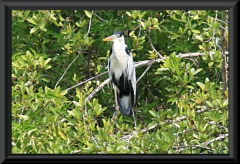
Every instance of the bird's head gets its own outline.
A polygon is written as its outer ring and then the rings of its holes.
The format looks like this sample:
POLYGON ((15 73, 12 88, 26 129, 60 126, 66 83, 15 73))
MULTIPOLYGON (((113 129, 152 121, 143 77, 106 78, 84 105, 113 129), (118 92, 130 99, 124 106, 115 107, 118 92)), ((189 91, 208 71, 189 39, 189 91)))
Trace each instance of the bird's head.
POLYGON ((103 39, 103 41, 106 41, 117 42, 115 41, 120 42, 124 42, 124 37, 122 32, 114 32, 113 35, 110 36, 103 39))

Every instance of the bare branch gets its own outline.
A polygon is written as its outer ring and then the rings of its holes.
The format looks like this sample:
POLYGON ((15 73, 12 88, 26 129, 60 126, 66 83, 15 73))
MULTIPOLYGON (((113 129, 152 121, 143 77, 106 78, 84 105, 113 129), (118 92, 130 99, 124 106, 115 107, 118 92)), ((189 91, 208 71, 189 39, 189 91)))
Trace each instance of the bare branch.
MULTIPOLYGON (((157 59, 150 60, 146 60, 138 62, 135 62, 135 68, 139 68, 140 67, 148 65, 146 66, 148 66, 161 61, 165 59, 161 59, 157 58, 157 59)), ((74 86, 71 87, 66 89, 67 90, 73 89, 87 82, 103 75, 107 73, 107 72, 108 71, 104 72, 94 77, 92 77, 82 82, 80 82, 74 86)), ((180 54, 176 56, 178 57, 185 58, 194 57, 201 56, 204 54, 202 53, 196 52, 198 53, 192 53, 180 54)), ((228 52, 225 52, 226 55, 228 55, 228 52)), ((140 80, 139 78, 138 82, 140 80)))
POLYGON ((143 133, 156 128, 158 124, 155 124, 151 126, 152 127, 141 129, 143 130, 139 131, 143 133))
MULTIPOLYGON (((89 24, 87 33, 83 38, 87 37, 90 32, 91 24, 92 20, 92 16, 89 21, 89 24)), ((92 9, 92 13, 93 15, 93 11, 92 9)))
POLYGON ((219 127, 228 131, 228 128, 218 124, 218 123, 214 121, 210 121, 209 124, 213 125, 217 125, 219 127))
POLYGON ((228 133, 226 134, 220 134, 219 137, 213 139, 209 141, 204 144, 206 146, 215 141, 221 140, 222 139, 226 137, 228 137, 228 133))
POLYGON ((200 148, 204 148, 208 150, 209 151, 214 151, 208 147, 207 146, 211 143, 215 141, 216 141, 226 138, 224 137, 228 137, 228 133, 226 134, 221 134, 216 138, 213 139, 206 142, 201 145, 193 145, 179 146, 172 146, 172 148, 178 149, 178 153, 179 152, 187 148, 191 148, 193 149, 200 148))
MULTIPOLYGON (((179 146, 172 146, 172 148, 179 149, 178 152, 179 152, 187 148, 191 148, 195 149, 199 147, 204 148, 210 151, 211 149, 206 146, 213 142, 224 138, 229 135, 227 134, 221 134, 220 136, 204 143, 203 144, 203 145, 179 146)), ((139 131, 134 131, 131 133, 127 133, 123 136, 121 138, 122 140, 126 140, 128 141, 132 138, 134 134, 138 134, 139 132, 144 133, 149 132, 147 131, 155 129, 159 127, 159 123, 158 125, 157 123, 147 128, 145 128, 138 132, 139 131)), ((164 122, 169 123, 175 124, 180 121, 186 120, 187 118, 187 116, 180 116, 182 117, 178 117, 173 120, 172 120, 169 119, 164 122)), ((216 125, 223 129, 227 130, 229 129, 225 127, 218 124, 214 121, 209 121, 208 123, 212 125, 216 125)), ((196 113, 200 114, 207 111, 209 109, 207 108, 201 107, 201 109, 196 111, 196 113)), ((188 131, 190 131, 191 130, 190 129, 186 129, 182 132, 174 133, 175 136, 179 136, 177 135, 185 133, 188 131)), ((194 126, 193 129, 191 129, 192 130, 196 129, 194 126)))
POLYGON ((70 67, 76 60, 79 56, 79 54, 78 54, 75 59, 71 62, 65 70, 63 74, 59 80, 57 82, 54 88, 56 88, 58 84, 62 79, 66 73, 67 71, 70 67))
MULTIPOLYGON (((223 94, 227 89, 227 65, 225 51, 225 35, 224 37, 225 33, 225 25, 226 24, 222 23, 223 29, 222 27, 221 34, 221 43, 222 57, 223 61, 222 59, 222 71, 223 87, 223 94)), ((225 22, 226 18, 226 13, 224 9, 222 12, 222 21, 225 22)), ((224 93, 223 95, 225 95, 224 93)))
POLYGON ((87 115, 87 108, 86 104, 88 100, 89 102, 90 98, 91 100, 95 93, 96 94, 102 87, 110 82, 110 78, 107 79, 101 84, 91 92, 91 95, 90 93, 86 99, 85 100, 85 104, 84 102, 85 106, 85 115, 87 115))
POLYGON ((152 43, 152 41, 150 37, 150 34, 151 30, 149 28, 148 32, 149 31, 148 37, 149 39, 150 45, 155 52, 156 52, 160 59, 164 59, 166 58, 162 56, 155 48, 152 43))
POLYGON ((204 53, 196 52, 194 53, 190 53, 182 54, 180 53, 176 56, 179 57, 184 58, 193 57, 202 56, 203 54, 204 53))
POLYGON ((144 86, 149 92, 153 98, 154 100, 155 98, 152 92, 149 87, 140 80, 139 82, 143 85, 144 85, 144 86))
MULTIPOLYGON (((124 140, 129 142, 130 139, 134 137, 133 136, 134 134, 138 134, 139 132, 135 131, 134 131, 131 133, 126 134, 121 137, 121 140, 124 140)), ((148 131, 156 128, 158 124, 155 124, 150 127, 148 128, 145 128, 140 131, 142 133, 148 132, 148 131)))
MULTIPOLYGON (((148 67, 144 72, 143 74, 145 74, 151 66, 153 64, 157 62, 159 62, 165 59, 164 57, 164 59, 158 58, 159 59, 148 60, 137 62, 135 62, 135 68, 141 67, 147 65, 148 65, 148 67)), ((89 101, 94 95, 95 94, 103 87, 110 82, 110 78, 106 79, 103 83, 93 90, 85 100, 85 114, 87 114, 87 109, 86 105, 87 101, 89 101)), ((203 53, 198 53, 198 52, 196 53, 191 53, 181 54, 177 55, 177 57, 186 58, 191 57, 195 57, 203 55, 203 53)), ((83 82, 81 82, 76 85, 72 87, 67 89, 68 90, 69 90, 76 87, 80 85, 97 77, 102 76, 102 75, 108 73, 106 72, 103 73, 98 75, 87 80, 83 82)), ((143 75, 137 80, 139 81, 142 77, 143 75)), ((226 52, 227 54, 229 53, 227 52, 226 52)), ((179 119, 181 120, 180 117, 179 119)), ((200 110, 199 112, 201 112, 200 110)), ((186 119, 185 117, 184 119, 186 119)), ((178 119, 177 120, 178 122, 178 119)))
POLYGON ((138 82, 146 73, 150 68, 152 66, 153 62, 154 61, 150 62, 147 68, 146 69, 138 79, 136 82, 137 84, 138 82))
POLYGON ((102 21, 106 21, 103 19, 99 16, 93 12, 92 13, 102 21))
POLYGON ((204 106, 200 106, 199 108, 201 108, 195 112, 197 113, 202 113, 208 110, 208 108, 204 106))
POLYGON ((71 87, 66 89, 67 91, 71 89, 73 89, 87 82, 99 77, 107 73, 108 72, 104 72, 100 74, 90 78, 82 82, 80 82, 77 84, 71 87))
POLYGON ((100 148, 100 147, 93 136, 94 135, 91 136, 93 140, 94 141, 98 148, 100 148))

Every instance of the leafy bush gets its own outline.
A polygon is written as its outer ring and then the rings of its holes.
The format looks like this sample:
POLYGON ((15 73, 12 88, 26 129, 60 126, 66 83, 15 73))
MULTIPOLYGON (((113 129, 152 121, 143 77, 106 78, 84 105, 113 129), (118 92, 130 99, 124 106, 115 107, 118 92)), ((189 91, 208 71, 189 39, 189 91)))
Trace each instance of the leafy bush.
POLYGON ((66 10, 14 10, 12 14, 12 154, 21 154, 140 154, 228 154, 228 30, 228 11, 194 10, 167 10, 163 11, 133 10, 129 11, 121 10, 108 11, 66 10), (135 129, 132 117, 124 117, 118 112, 118 120, 115 127, 113 115, 114 111, 114 97, 107 73, 107 61, 111 44, 101 42, 104 37, 111 35, 115 31, 124 31, 126 44, 129 46, 134 57, 138 82, 137 87, 137 103, 135 109, 137 124, 135 129))

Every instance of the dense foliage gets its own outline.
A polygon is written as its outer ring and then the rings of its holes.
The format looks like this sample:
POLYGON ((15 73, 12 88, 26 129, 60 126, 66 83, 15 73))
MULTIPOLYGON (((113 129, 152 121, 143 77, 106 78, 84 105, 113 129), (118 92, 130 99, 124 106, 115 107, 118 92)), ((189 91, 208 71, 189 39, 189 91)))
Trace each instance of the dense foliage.
POLYGON ((228 154, 228 39, 228 11, 188 10, 140 11, 136 10, 128 11, 122 10, 106 11, 69 10, 65 11, 55 10, 14 10, 12 14, 12 154, 87 154, 124 153, 136 154, 140 153, 151 154, 228 154), (111 44, 101 41, 115 31, 124 31, 126 43, 130 48, 136 62, 137 85, 137 103, 135 107, 135 113, 137 120, 137 128, 134 128, 133 117, 124 117, 118 112, 117 133, 111 119, 114 112, 114 99, 112 89, 108 80, 107 67, 107 61, 111 44))

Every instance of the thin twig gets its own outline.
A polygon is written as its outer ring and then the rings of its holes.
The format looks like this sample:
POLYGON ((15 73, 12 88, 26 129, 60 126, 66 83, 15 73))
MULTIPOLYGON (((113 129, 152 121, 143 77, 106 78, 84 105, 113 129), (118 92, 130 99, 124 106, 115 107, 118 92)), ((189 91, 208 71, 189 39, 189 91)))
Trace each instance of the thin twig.
POLYGON ((209 144, 215 141, 216 141, 226 138, 224 137, 228 137, 228 133, 226 134, 222 134, 218 136, 219 137, 213 139, 206 142, 201 145, 193 145, 179 146, 180 145, 176 146, 172 146, 172 148, 176 149, 180 149, 177 151, 179 152, 187 148, 191 148, 193 149, 200 148, 204 148, 208 150, 209 151, 214 151, 206 146, 210 145, 209 144))
POLYGON ((99 149, 100 147, 93 136, 91 136, 93 140, 97 146, 99 149))
POLYGON ((190 53, 182 54, 180 53, 176 56, 179 57, 184 58, 193 57, 202 56, 203 54, 204 53, 196 52, 194 53, 190 53))
POLYGON ((190 60, 191 60, 196 67, 199 67, 198 63, 197 65, 197 60, 196 59, 188 58, 184 58, 190 60))
POLYGON ((141 132, 143 133, 156 128, 158 124, 155 124, 149 127, 150 128, 145 128, 140 131, 141 132))
POLYGON ((153 60, 151 63, 150 61, 150 63, 146 69, 138 79, 136 82, 137 84, 138 82, 146 73, 150 68, 154 62, 153 60))
MULTIPOLYGON (((227 89, 227 65, 225 51, 225 35, 224 37, 225 31, 225 24, 223 23, 222 25, 223 27, 221 31, 221 43, 222 57, 223 61, 222 59, 222 71, 223 87, 223 94, 227 89)), ((224 23, 226 19, 226 14, 225 9, 222 14, 222 19, 224 23)), ((225 95, 224 93, 223 95, 225 95)))
POLYGON ((150 34, 151 30, 150 29, 148 30, 149 32, 148 36, 150 45, 152 48, 158 55, 160 59, 164 59, 166 58, 162 56, 155 48, 152 43, 152 41, 150 37, 150 34))
POLYGON ((94 15, 98 17, 101 21, 106 21, 103 19, 99 16, 93 12, 92 12, 94 15))
POLYGON ((208 110, 208 108, 204 106, 197 107, 199 110, 196 111, 196 113, 202 113, 208 110), (200 108, 200 109, 199 108, 200 108))
POLYGON ((63 74, 59 80, 57 82, 54 88, 56 88, 58 84, 62 79, 66 73, 67 71, 70 67, 75 61, 79 56, 79 54, 78 54, 75 59, 71 62, 65 70, 63 74))
POLYGON ((227 134, 223 134, 219 135, 220 136, 209 141, 204 144, 206 146, 215 141, 221 140, 222 139, 226 137, 228 137, 228 132, 227 134))
POLYGON ((86 80, 82 82, 80 82, 77 84, 71 87, 66 89, 67 91, 71 89, 73 89, 89 81, 99 77, 109 72, 104 72, 102 73, 97 75, 86 80))
POLYGON ((219 26, 226 31, 228 31, 228 28, 224 27, 221 25, 219 26))
POLYGON ((147 89, 155 101, 155 98, 149 87, 140 80, 139 82, 147 89))
POLYGON ((209 121, 211 122, 207 122, 212 125, 217 125, 219 127, 228 131, 228 128, 218 124, 218 123, 214 121, 209 121))
MULTIPOLYGON (((89 24, 87 33, 83 38, 87 37, 90 32, 91 24, 92 20, 92 16, 89 21, 89 24)), ((92 9, 92 13, 93 15, 93 11, 92 9)))
POLYGON ((89 101, 94 95, 95 94, 99 91, 102 87, 110 82, 110 78, 107 79, 101 84, 90 93, 92 94, 89 94, 85 100, 85 104, 84 102, 85 106, 85 115, 87 115, 87 106, 86 105, 87 101, 89 101))

